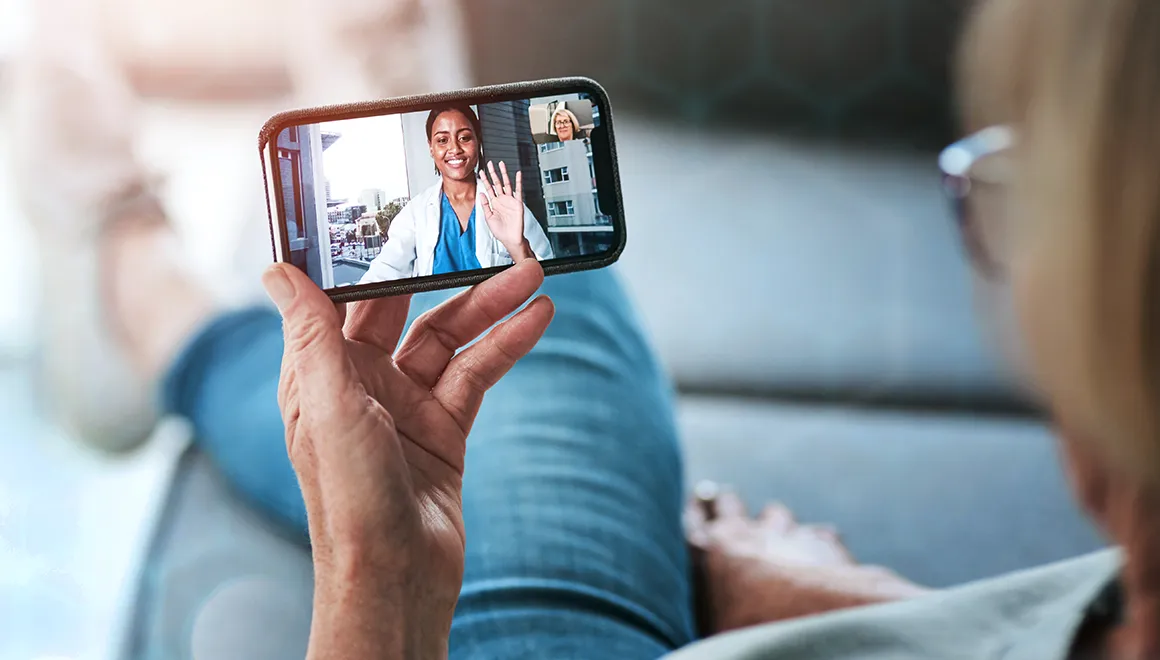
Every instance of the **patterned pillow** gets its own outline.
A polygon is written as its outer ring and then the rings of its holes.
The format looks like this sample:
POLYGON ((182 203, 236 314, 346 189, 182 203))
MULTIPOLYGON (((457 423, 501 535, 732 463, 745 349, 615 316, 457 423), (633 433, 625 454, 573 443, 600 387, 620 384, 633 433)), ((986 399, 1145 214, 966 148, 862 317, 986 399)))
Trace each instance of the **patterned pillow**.
POLYGON ((945 141, 953 131, 948 67, 966 0, 591 0, 584 2, 559 0, 464 0, 476 78, 486 83, 572 74, 590 75, 605 84, 618 107, 631 107, 698 123, 767 124, 779 130, 848 139, 893 139, 924 146, 945 141))

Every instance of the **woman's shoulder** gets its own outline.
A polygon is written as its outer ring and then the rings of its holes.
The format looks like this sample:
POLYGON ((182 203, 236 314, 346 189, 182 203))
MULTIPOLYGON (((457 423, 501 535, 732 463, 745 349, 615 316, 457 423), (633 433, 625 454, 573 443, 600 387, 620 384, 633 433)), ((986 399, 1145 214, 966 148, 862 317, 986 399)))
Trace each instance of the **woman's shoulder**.
POLYGON ((438 182, 422 190, 409 199, 404 205, 404 210, 410 209, 417 205, 429 203, 433 200, 437 200, 442 188, 441 182, 438 182))
POLYGON ((408 214, 417 212, 418 208, 425 207, 433 203, 438 201, 442 186, 440 182, 421 191, 405 203, 400 215, 406 213, 408 214))
POLYGON ((427 201, 438 197, 442 192, 442 180, 437 180, 436 182, 421 191, 412 201, 419 200, 421 199, 427 201))

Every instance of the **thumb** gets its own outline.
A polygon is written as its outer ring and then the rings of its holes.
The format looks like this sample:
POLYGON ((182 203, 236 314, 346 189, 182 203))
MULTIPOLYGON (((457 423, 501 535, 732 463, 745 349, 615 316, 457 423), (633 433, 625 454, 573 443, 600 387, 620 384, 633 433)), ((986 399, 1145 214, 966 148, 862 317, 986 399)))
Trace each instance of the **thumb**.
POLYGON ((357 381, 354 369, 347 354, 341 316, 330 298, 298 268, 282 263, 271 266, 262 277, 264 287, 283 317, 284 345, 284 368, 288 367, 296 372, 297 387, 302 401, 320 403, 346 397, 341 395, 357 381))

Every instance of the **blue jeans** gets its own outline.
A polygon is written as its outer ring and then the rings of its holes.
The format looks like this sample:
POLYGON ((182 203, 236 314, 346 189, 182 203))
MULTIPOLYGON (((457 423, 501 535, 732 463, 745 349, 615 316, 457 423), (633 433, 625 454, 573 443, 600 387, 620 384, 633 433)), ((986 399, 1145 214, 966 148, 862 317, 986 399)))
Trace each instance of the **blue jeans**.
MULTIPOLYGON (((542 289, 554 299, 558 313, 541 342, 487 396, 468 441, 464 494, 467 539, 465 579, 452 630, 452 658, 656 658, 693 640, 689 570, 681 526, 682 472, 670 385, 654 357, 614 273, 604 270, 549 278, 542 289)), ((168 409, 191 420, 203 450, 211 455, 237 490, 259 509, 305 538, 305 513, 298 485, 285 453, 284 432, 275 398, 283 343, 279 317, 268 309, 250 309, 221 316, 196 337, 168 374, 164 394, 168 409)), ((410 320, 448 297, 447 292, 415 296, 410 320)))

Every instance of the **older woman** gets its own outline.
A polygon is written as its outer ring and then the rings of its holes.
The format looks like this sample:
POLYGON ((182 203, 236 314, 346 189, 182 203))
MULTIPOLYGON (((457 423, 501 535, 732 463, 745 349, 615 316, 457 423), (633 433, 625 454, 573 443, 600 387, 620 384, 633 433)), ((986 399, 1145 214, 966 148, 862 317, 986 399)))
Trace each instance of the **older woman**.
POLYGON ((552 131, 560 142, 565 142, 584 137, 579 120, 573 112, 564 107, 560 107, 553 114, 551 121, 552 131))
MULTIPOLYGON (((1160 340, 1154 312, 1160 302, 1160 186, 1160 5, 1150 0, 988 0, 976 16, 963 46, 962 98, 969 136, 946 150, 940 160, 964 237, 984 287, 1011 287, 1022 336, 1008 345, 1055 420, 1063 464, 1077 499, 1118 549, 885 607, 866 608, 728 635, 677 655, 682 658, 759 657, 795 658, 850 657, 931 658, 959 657, 1064 658, 1160 658, 1160 398, 1160 340)), ((726 524, 738 526, 737 520, 698 524, 697 538, 712 552, 728 555, 726 524)), ((753 612, 756 599, 717 600, 724 619, 753 612)), ((738 579, 709 575, 719 593, 738 579)), ((760 594, 763 586, 751 580, 745 587, 760 594)), ((767 608, 767 621, 780 618, 775 608, 767 608)))

